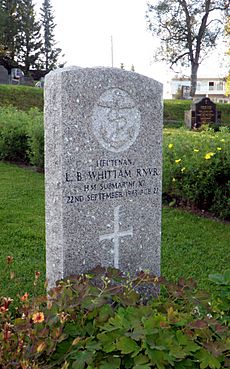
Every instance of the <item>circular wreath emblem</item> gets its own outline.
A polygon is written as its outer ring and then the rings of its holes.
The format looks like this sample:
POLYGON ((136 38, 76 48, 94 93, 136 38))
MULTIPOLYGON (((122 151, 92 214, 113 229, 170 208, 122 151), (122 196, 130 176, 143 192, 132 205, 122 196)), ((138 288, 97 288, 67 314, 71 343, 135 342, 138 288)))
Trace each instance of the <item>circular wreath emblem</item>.
POLYGON ((103 92, 94 107, 92 117, 92 130, 99 143, 108 150, 114 152, 119 152, 127 150, 135 141, 139 133, 141 120, 141 115, 139 109, 138 109, 134 100, 129 93, 119 88, 113 88, 103 92))

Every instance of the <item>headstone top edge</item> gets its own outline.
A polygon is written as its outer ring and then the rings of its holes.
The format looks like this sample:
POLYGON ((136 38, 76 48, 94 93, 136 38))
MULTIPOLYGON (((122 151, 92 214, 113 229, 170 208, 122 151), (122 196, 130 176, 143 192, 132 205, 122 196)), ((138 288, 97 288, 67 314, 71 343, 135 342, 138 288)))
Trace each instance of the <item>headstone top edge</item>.
POLYGON ((46 75, 45 79, 49 78, 53 78, 51 77, 57 75, 62 75, 69 72, 79 72, 84 71, 101 72, 105 71, 106 72, 112 72, 116 73, 120 75, 127 75, 125 76, 131 75, 150 81, 157 83, 163 90, 163 83, 162 83, 155 79, 145 75, 136 72, 124 70, 120 68, 112 67, 106 67, 102 66, 90 67, 70 66, 69 67, 59 68, 50 72, 46 75))

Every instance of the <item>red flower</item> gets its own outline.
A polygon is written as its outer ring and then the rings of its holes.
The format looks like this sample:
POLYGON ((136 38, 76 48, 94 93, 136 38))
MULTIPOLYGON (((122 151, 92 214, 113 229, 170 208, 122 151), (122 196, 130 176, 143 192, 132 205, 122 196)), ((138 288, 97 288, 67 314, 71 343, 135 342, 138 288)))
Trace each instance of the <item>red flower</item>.
POLYGON ((29 294, 27 292, 20 298, 21 302, 22 300, 23 302, 28 300, 29 294))
POLYGON ((12 301, 14 301, 10 298, 8 298, 4 297, 3 300, 3 305, 0 306, 0 312, 4 312, 8 311, 9 306, 12 301))
POLYGON ((5 341, 9 340, 12 332, 11 331, 12 325, 6 322, 4 326, 3 333, 3 338, 5 341))
POLYGON ((36 271, 35 274, 35 278, 38 279, 41 273, 38 271, 36 271))
POLYGON ((44 321, 44 316, 43 312, 37 312, 33 314, 32 319, 34 323, 40 323, 44 321))

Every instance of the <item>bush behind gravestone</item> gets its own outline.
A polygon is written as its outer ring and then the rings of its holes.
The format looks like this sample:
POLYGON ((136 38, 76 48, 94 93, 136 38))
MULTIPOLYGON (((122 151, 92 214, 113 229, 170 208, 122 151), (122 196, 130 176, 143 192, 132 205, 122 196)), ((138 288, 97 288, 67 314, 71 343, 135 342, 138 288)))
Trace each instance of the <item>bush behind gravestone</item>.
POLYGON ((27 114, 16 109, 12 107, 3 108, 0 109, 0 159, 4 160, 24 162, 28 162, 27 150, 28 150, 27 132, 28 118, 27 114))
POLYGON ((162 278, 158 278, 142 272, 132 279, 115 269, 97 267, 90 273, 73 277, 59 282, 51 292, 49 298, 43 297, 32 298, 25 292, 16 306, 10 298, 2 298, 0 306, 0 337, 2 345, 0 351, 1 369, 13 368, 18 369, 97 369, 149 369, 154 368, 161 369, 174 368, 181 369, 188 368, 217 369, 229 367, 230 343, 229 327, 230 321, 230 270, 222 274, 211 275, 211 280, 220 286, 220 296, 213 297, 202 291, 197 291, 194 281, 181 279, 176 283, 171 283, 162 278), (136 288, 145 288, 147 286, 161 286, 160 296, 146 300, 136 292, 136 288))
POLYGON ((0 109, 0 159, 5 160, 18 162, 22 162, 26 164, 30 164, 42 168, 44 164, 44 138, 43 115, 37 108, 30 109, 28 112, 18 110, 14 107, 10 106, 11 107, 4 107, 0 109))
POLYGON ((172 203, 180 202, 206 211, 210 211, 222 218, 229 219, 230 217, 230 156, 230 134, 227 128, 223 127, 220 132, 215 132, 211 129, 200 132, 191 132, 184 129, 176 130, 165 130, 164 137, 164 147, 163 192, 163 196, 169 198, 172 203))
MULTIPOLYGON (((230 149, 230 134, 227 127, 222 127, 219 132, 215 132, 211 129, 205 130, 201 132, 193 132, 182 129, 165 129, 163 144, 164 148, 163 155, 163 198, 167 198, 172 204, 177 202, 196 207, 202 210, 209 211, 221 218, 226 219, 230 219, 230 149)), ((20 111, 12 107, 0 109, 0 159, 4 160, 19 161, 42 168, 44 164, 44 137, 43 114, 39 110, 35 108, 27 112, 20 111)))
POLYGON ((27 126, 28 140, 28 147, 29 145, 28 155, 30 164, 35 166, 39 168, 43 168, 44 166, 44 131, 43 114, 36 108, 32 108, 28 113, 28 122, 27 126))

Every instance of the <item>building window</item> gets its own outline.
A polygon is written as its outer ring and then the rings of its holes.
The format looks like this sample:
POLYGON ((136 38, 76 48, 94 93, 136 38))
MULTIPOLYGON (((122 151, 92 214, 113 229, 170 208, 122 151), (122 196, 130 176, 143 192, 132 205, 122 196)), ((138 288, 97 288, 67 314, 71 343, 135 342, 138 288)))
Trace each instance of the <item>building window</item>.
POLYGON ((199 82, 197 82, 197 89, 196 87, 197 91, 199 91, 201 90, 201 83, 199 82))
POLYGON ((209 82, 209 89, 210 91, 214 90, 214 82, 209 82))
POLYGON ((188 99, 190 95, 190 86, 182 85, 182 96, 184 99, 188 99))
POLYGON ((223 81, 219 81, 218 83, 217 81, 217 90, 219 91, 223 91, 224 88, 223 81))

